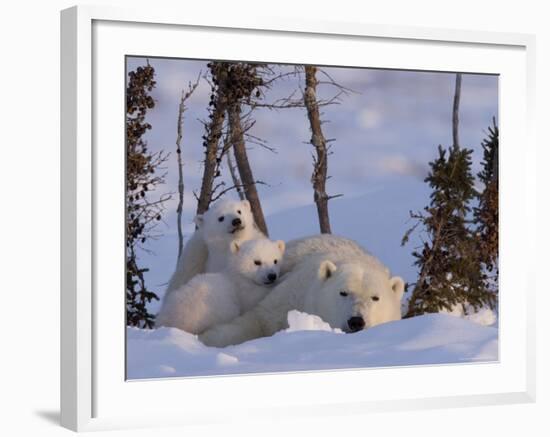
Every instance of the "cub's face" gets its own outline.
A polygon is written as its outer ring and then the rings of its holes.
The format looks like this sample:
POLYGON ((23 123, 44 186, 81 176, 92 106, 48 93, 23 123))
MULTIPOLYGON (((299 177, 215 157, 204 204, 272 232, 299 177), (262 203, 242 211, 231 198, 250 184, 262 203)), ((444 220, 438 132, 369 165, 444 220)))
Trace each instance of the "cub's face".
POLYGON ((231 271, 236 272, 244 276, 258 285, 267 286, 274 285, 280 277, 280 267, 286 244, 282 241, 271 241, 267 239, 259 239, 257 240, 250 240, 240 243, 236 242, 232 242, 230 246, 232 254, 229 264, 231 271))
POLYGON ((238 239, 238 235, 254 226, 254 221, 249 202, 246 200, 241 201, 225 200, 217 202, 210 207, 208 211, 195 217, 195 222, 199 228, 203 230, 204 237, 208 240, 223 239, 238 239))
POLYGON ((317 314, 334 328, 339 328, 348 333, 354 332, 390 321, 401 319, 401 301, 404 291, 404 281, 399 277, 389 277, 386 271, 373 269, 368 271, 358 263, 343 264, 337 268, 331 261, 322 261, 319 270, 319 278, 321 285, 316 292, 312 290, 310 304, 314 306, 317 314))

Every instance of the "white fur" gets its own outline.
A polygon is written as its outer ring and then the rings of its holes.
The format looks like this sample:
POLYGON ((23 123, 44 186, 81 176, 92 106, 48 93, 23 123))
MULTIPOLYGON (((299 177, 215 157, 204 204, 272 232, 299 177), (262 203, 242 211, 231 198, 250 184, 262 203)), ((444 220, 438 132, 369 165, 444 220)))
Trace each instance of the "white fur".
POLYGON ((333 328, 338 328, 350 333, 349 321, 353 317, 361 317, 365 324, 364 328, 401 318, 400 305, 404 290, 404 281, 398 277, 391 277, 387 268, 377 259, 350 240, 330 235, 321 235, 288 242, 281 273, 288 272, 278 286, 252 310, 228 324, 218 325, 202 334, 199 338, 204 344, 219 347, 240 343, 257 337, 268 336, 288 327, 287 316, 289 311, 296 310, 319 316, 333 328), (341 292, 347 293, 347 296, 340 296, 341 292))
POLYGON ((256 228, 250 206, 248 201, 221 200, 211 205, 208 211, 195 217, 195 222, 198 228, 186 244, 167 288, 167 294, 185 284, 196 275, 207 272, 219 272, 223 270, 229 257, 230 246, 231 242, 243 242, 248 240, 264 238, 266 237, 256 228), (232 225, 232 221, 237 218, 242 221, 242 225, 237 227, 232 225), (218 220, 223 216, 223 221, 218 220))
POLYGON ((376 258, 354 241, 346 238, 328 234, 319 234, 289 241, 286 247, 285 256, 281 269, 281 273, 284 274, 294 269, 297 264, 304 260, 305 257, 318 256, 322 256, 326 255, 334 263, 359 259, 370 267, 383 270, 389 273, 389 269, 385 266, 376 258))
POLYGON ((157 325, 175 327, 194 334, 198 334, 209 328, 221 323, 226 323, 254 307, 258 302, 266 296, 278 278, 283 254, 285 249, 285 243, 281 241, 273 242, 267 239, 247 240, 242 243, 232 242, 230 248, 231 253, 224 272, 199 274, 193 278, 186 284, 174 290, 165 296, 161 309, 157 317, 157 325))

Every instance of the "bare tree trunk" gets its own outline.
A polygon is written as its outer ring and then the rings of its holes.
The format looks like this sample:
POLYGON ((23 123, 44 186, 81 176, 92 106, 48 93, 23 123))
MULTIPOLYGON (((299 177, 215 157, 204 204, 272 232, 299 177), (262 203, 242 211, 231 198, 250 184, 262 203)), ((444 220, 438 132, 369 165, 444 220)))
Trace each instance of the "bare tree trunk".
POLYGON ((256 187, 256 183, 249 163, 245 146, 244 134, 241 122, 241 108, 239 103, 233 103, 228 109, 228 120, 230 136, 230 140, 232 144, 239 173, 242 180, 242 184, 246 198, 250 203, 256 225, 264 235, 268 236, 268 232, 256 187))
MULTIPOLYGON (((242 183, 238 175, 233 161, 232 154, 232 150, 229 148, 227 148, 226 157, 227 164, 233 183, 238 194, 239 200, 245 200, 245 195, 244 195, 242 183)), ((228 140, 229 142, 229 137, 228 140)))
POLYGON ((218 171, 217 159, 218 159, 218 147, 222 132, 226 108, 226 104, 224 98, 219 98, 212 113, 212 117, 207 130, 208 134, 205 143, 205 151, 204 170, 198 202, 197 209, 197 214, 203 214, 208 208, 212 199, 213 183, 218 171))
POLYGON ((304 94, 304 102, 306 107, 312 135, 310 142, 315 147, 316 157, 314 157, 314 170, 311 179, 314 191, 314 200, 317 207, 320 229, 321 233, 331 234, 331 230, 328 211, 328 201, 330 198, 326 192, 327 168, 327 142, 322 133, 318 102, 316 93, 317 81, 316 77, 317 67, 313 66, 305 66, 306 80, 306 88, 304 94))
POLYGON ((457 72, 455 83, 455 91, 453 105, 452 125, 453 139, 453 147, 459 147, 460 143, 459 142, 459 135, 458 131, 459 123, 459 114, 460 98, 461 90, 462 74, 457 72))
POLYGON ((182 216, 182 212, 184 200, 183 164, 181 149, 181 143, 183 135, 183 125, 184 113, 186 109, 185 102, 193 93, 197 87, 200 79, 200 75, 194 83, 189 82, 189 87, 187 92, 182 91, 178 112, 176 146, 178 173, 178 196, 177 219, 178 241, 178 254, 177 259, 180 258, 183 247, 182 216))
POLYGON ((180 102, 178 115, 177 128, 176 150, 177 154, 178 178, 178 195, 177 218, 178 244, 178 251, 177 258, 179 261, 183 247, 182 217, 182 213, 184 198, 183 166, 181 152, 181 142, 183 134, 183 114, 185 110, 184 99, 184 95, 182 91, 182 96, 180 102))

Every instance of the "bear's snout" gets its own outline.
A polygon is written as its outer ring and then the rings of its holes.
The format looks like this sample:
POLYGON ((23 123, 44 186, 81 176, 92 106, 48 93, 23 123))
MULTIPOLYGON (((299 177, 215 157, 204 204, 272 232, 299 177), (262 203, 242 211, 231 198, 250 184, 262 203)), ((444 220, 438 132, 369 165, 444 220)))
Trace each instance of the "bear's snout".
POLYGON ((232 220, 232 224, 234 227, 241 226, 242 224, 242 222, 240 218, 236 218, 232 220))
POLYGON ((274 282, 277 278, 277 274, 275 273, 269 273, 267 276, 268 281, 270 282, 274 282))
POLYGON ((349 328, 351 332, 356 332, 361 330, 365 327, 365 323, 364 319, 360 316, 355 316, 348 319, 347 323, 349 328))

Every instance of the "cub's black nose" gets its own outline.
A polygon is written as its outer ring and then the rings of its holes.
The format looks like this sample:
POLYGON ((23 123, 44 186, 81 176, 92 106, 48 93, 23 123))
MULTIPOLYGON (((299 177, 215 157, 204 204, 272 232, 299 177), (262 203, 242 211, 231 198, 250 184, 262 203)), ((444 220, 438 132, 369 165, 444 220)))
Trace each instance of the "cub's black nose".
POLYGON ((364 319, 359 316, 355 316, 350 318, 347 322, 349 327, 352 332, 356 332, 363 329, 365 325, 364 319))
POLYGON ((236 218, 232 220, 232 225, 236 227, 241 225, 242 223, 241 219, 240 218, 236 218))
POLYGON ((277 279, 277 275, 274 273, 270 273, 267 275, 267 279, 271 282, 273 282, 277 279))

